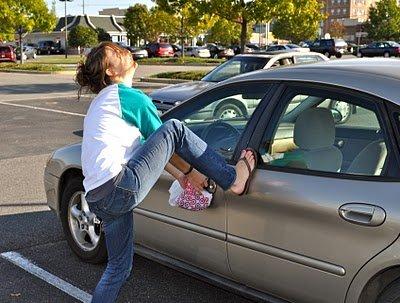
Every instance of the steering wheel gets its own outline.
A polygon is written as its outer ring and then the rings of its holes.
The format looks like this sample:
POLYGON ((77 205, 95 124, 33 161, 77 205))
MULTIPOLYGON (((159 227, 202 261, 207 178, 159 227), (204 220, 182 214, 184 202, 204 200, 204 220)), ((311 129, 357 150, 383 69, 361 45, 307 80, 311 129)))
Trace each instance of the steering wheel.
POLYGON ((215 150, 219 151, 223 153, 229 153, 227 154, 233 153, 236 144, 240 136, 240 132, 234 127, 228 123, 221 120, 217 120, 202 130, 201 134, 201 138, 211 147, 215 150))

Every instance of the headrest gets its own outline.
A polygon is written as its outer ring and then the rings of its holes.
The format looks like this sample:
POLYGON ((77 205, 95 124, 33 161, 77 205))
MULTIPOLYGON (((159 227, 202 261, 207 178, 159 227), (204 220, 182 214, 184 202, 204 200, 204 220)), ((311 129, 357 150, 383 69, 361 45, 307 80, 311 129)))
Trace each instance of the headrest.
POLYGON ((331 111, 325 108, 311 108, 301 113, 297 118, 294 129, 294 141, 297 146, 302 149, 316 149, 329 147, 333 146, 335 138, 335 123, 331 111))

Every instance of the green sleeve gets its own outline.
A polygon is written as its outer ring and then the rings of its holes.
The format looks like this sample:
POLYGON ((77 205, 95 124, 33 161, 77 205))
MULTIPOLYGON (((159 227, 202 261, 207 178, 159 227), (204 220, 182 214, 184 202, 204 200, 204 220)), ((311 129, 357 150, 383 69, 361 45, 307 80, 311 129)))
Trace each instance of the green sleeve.
POLYGON ((119 95, 121 107, 122 118, 129 123, 134 125, 138 128, 145 139, 146 139, 157 129, 163 124, 159 117, 155 106, 149 97, 141 91, 119 84, 119 95))

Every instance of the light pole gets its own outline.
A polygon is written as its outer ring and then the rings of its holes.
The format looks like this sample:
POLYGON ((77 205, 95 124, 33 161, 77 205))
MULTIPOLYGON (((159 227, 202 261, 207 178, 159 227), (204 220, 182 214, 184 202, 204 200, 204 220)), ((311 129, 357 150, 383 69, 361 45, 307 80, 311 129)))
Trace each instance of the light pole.
POLYGON ((69 57, 68 56, 67 54, 68 52, 68 38, 67 21, 67 4, 66 6, 67 1, 70 2, 74 1, 72 0, 61 0, 59 1, 64 2, 65 14, 65 45, 65 58, 69 57))

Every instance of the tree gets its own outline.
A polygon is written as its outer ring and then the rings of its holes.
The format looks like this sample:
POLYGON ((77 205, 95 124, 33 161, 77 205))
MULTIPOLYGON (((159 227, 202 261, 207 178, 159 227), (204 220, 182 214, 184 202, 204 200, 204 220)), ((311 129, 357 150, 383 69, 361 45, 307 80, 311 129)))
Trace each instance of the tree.
MULTIPOLYGON (((239 24, 231 22, 225 19, 218 19, 211 28, 208 32, 207 38, 206 38, 208 42, 214 42, 219 43, 224 45, 239 44, 241 35, 241 27, 239 24)), ((247 38, 251 36, 252 26, 248 26, 247 38)))
POLYGON ((368 33, 368 37, 372 39, 381 40, 398 40, 400 37, 400 9, 397 4, 397 0, 382 0, 379 2, 377 2, 376 7, 371 7, 369 11, 369 19, 365 25, 365 29, 368 33))
MULTIPOLYGON (((181 42, 181 46, 183 50, 184 44, 184 39, 199 34, 205 27, 209 28, 212 24, 210 23, 212 20, 209 15, 200 11, 199 1, 191 0, 153 0, 157 5, 159 9, 166 12, 169 16, 169 18, 173 18, 172 25, 175 25, 171 28, 174 32, 173 36, 177 36, 176 34, 177 32, 181 42)), ((181 56, 184 56, 184 52, 182 52, 181 56)))
POLYGON ((147 25, 151 25, 149 23, 150 13, 146 5, 140 4, 136 4, 128 8, 126 14, 125 13, 124 26, 127 31, 127 35, 129 39, 135 43, 135 44, 142 39, 147 39, 147 25))
POLYGON ((168 36, 171 35, 176 35, 178 30, 179 26, 178 20, 172 16, 167 12, 156 7, 150 10, 148 21, 146 25, 146 40, 151 41, 155 41, 163 34, 168 36))
POLYGON ((14 38, 14 34, 21 28, 24 32, 30 32, 34 30, 50 32, 55 27, 56 23, 56 16, 50 12, 44 0, 21 0, 17 1, 13 0, 0 0, 0 40, 10 40, 14 38))
POLYGON ((335 21, 331 23, 329 31, 331 36, 331 37, 336 38, 342 38, 344 34, 345 30, 345 27, 341 22, 335 21))
POLYGON ((241 51, 243 52, 248 37, 247 33, 249 24, 262 21, 266 22, 271 20, 275 14, 279 11, 282 4, 290 0, 253 0, 249 1, 241 0, 232 1, 220 0, 202 0, 197 2, 200 11, 210 14, 240 25, 240 39, 241 51))
POLYGON ((96 29, 97 33, 97 36, 98 42, 109 41, 111 41, 112 40, 110 34, 109 34, 102 28, 98 28, 96 29))
POLYGON ((322 8, 322 3, 317 0, 291 0, 286 2, 280 11, 276 13, 272 31, 275 37, 288 40, 295 42, 316 37, 320 22, 327 17, 321 12, 322 8))
POLYGON ((68 42, 71 47, 92 47, 98 44, 98 39, 97 32, 91 28, 80 26, 78 25, 71 30, 69 34, 68 41, 68 42))

